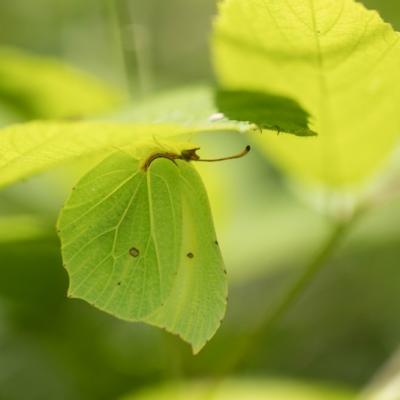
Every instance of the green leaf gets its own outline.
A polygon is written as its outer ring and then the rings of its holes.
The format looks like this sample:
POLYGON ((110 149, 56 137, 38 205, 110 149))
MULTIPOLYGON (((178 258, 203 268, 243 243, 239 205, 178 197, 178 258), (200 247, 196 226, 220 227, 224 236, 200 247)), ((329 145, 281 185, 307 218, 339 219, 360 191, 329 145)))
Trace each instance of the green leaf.
POLYGON ((308 127, 309 121, 309 114, 297 103, 290 99, 283 97, 260 92, 255 92, 240 90, 218 90, 216 93, 216 103, 219 110, 227 117, 231 120, 244 121, 255 124, 261 129, 275 130, 279 133, 291 133, 300 136, 314 136, 317 134, 308 127))
POLYGON ((211 89, 203 87, 198 88, 184 89, 156 96, 118 114, 115 114, 111 120, 91 122, 83 121, 37 121, 9 126, 0 130, 0 147, 2 154, 0 161, 0 187, 56 167, 60 164, 85 156, 100 152, 110 152, 116 147, 140 147, 143 143, 169 137, 191 137, 196 133, 228 131, 243 133, 252 128, 247 124, 228 121, 214 121, 210 118, 216 111, 212 101, 213 97, 211 89))
POLYGON ((122 97, 116 90, 87 74, 64 64, 54 59, 27 54, 20 50, 9 48, 0 48, 0 102, 7 104, 26 119, 49 118, 80 117, 97 114, 108 111, 121 103, 122 97))
POLYGON ((303 180, 336 186, 362 183, 380 168, 395 147, 400 127, 398 111, 400 96, 400 82, 398 78, 400 67, 400 47, 399 34, 389 25, 384 23, 376 12, 367 10, 360 4, 352 0, 333 1, 329 0, 293 0, 285 2, 278 0, 225 0, 220 7, 220 14, 216 22, 213 43, 215 64, 220 83, 224 89, 262 92, 292 99, 311 115, 310 127, 319 136, 306 139, 288 135, 263 135, 259 142, 266 153, 290 174, 303 180))
POLYGON ((193 346, 195 352, 200 350, 217 329, 225 312, 226 282, 222 258, 218 246, 205 190, 198 174, 188 162, 179 160, 175 162, 164 158, 154 160, 148 169, 144 170, 144 164, 125 152, 116 152, 102 162, 79 181, 60 216, 59 226, 64 264, 70 276, 69 296, 83 299, 103 310, 120 318, 132 321, 144 321, 179 335, 193 346))
POLYGON ((117 147, 129 145, 133 148, 138 147, 145 142, 160 138, 190 135, 197 132, 199 128, 190 128, 174 125, 123 124, 96 122, 40 122, 13 125, 0 130, 0 148, 2 153, 0 160, 0 187, 55 167, 68 161, 73 161, 79 157, 101 152, 110 152, 117 147))

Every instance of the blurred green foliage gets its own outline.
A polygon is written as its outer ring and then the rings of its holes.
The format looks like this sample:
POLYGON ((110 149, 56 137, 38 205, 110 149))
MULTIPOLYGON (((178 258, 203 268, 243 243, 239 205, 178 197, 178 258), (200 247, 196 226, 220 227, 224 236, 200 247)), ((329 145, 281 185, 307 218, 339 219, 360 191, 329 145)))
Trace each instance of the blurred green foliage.
MULTIPOLYGON (((217 225, 231 280, 231 290, 228 316, 217 336, 200 355, 194 358, 188 347, 175 338, 149 327, 119 321, 79 301, 66 299, 67 277, 61 265, 59 244, 55 237, 55 216, 77 171, 68 169, 23 182, 0 193, 0 237, 7 239, 0 246, 0 398, 6 400, 115 399, 143 389, 185 379, 201 379, 214 376, 223 368, 224 359, 240 340, 245 340, 252 327, 312 255, 326 234, 328 222, 298 189, 288 186, 279 172, 257 151, 241 164, 206 167, 205 176, 209 176, 212 202, 217 213, 217 225)), ((262 345, 237 371, 237 376, 266 378, 277 376, 338 384, 361 390, 381 368, 398 347, 400 334, 400 271, 399 267, 400 231, 400 202, 395 200, 386 207, 376 211, 364 219, 301 300, 272 332, 266 332, 262 345)), ((156 0, 60 0, 55 3, 49 0, 3 0, 0 5, 0 36, 2 45, 17 46, 39 54, 55 57, 82 68, 123 88, 130 87, 134 97, 169 87, 202 81, 212 81, 208 44, 211 19, 216 7, 213 0, 171 0, 167 2, 156 0), (139 50, 133 45, 136 39, 143 47, 139 50)), ((200 139, 204 151, 228 154, 244 144, 243 138, 225 134, 200 139)), ((364 0, 365 4, 380 11, 386 20, 400 30, 400 5, 394 0, 364 0)), ((1 125, 22 119, 12 111, 1 108, 0 113, 1 125)), ((113 118, 130 119, 129 109, 113 118)))

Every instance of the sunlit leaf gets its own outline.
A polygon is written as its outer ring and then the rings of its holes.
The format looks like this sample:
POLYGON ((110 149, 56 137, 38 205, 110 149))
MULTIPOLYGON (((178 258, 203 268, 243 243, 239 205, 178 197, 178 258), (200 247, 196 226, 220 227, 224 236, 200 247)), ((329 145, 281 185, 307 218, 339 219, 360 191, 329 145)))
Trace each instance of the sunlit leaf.
POLYGON ((29 123, 13 125, 0 130, 0 187, 43 171, 48 170, 64 162, 72 161, 79 157, 99 152, 112 152, 116 147, 129 145, 133 147, 138 146, 143 141, 166 137, 189 136, 197 131, 197 129, 174 125, 124 124, 92 122, 33 122, 29 123))
POLYGON ((223 131, 244 132, 252 128, 247 124, 223 119, 219 121, 213 121, 211 117, 215 114, 212 90, 205 88, 184 89, 163 94, 137 104, 104 122, 54 121, 36 121, 23 124, 16 124, 0 129, 0 187, 30 176, 53 168, 66 161, 72 161, 81 156, 85 156, 98 152, 110 152, 116 147, 124 146, 139 147, 143 141, 152 141, 166 137, 177 137, 182 136, 185 140, 197 133, 223 131))
POLYGON ((259 143, 269 156, 289 173, 304 180, 333 185, 346 185, 365 181, 381 166, 396 144, 400 127, 398 108, 400 89, 398 74, 400 67, 400 45, 399 36, 390 25, 384 23, 376 12, 367 10, 360 4, 352 0, 315 0, 307 2, 296 0, 284 2, 277 0, 225 0, 220 7, 220 14, 216 22, 214 36, 214 54, 216 70, 222 87, 226 89, 263 92, 292 99, 311 115, 310 127, 319 136, 305 139, 287 135, 264 135, 259 143))
POLYGON ((101 163, 80 180, 62 211, 59 222, 63 260, 70 277, 69 295, 85 300, 99 308, 120 318, 132 321, 145 321, 179 335, 193 346, 195 352, 199 351, 216 331, 225 312, 226 298, 226 278, 205 190, 199 176, 187 161, 173 161, 161 158, 153 161, 147 170, 143 164, 125 152, 116 152, 101 163))

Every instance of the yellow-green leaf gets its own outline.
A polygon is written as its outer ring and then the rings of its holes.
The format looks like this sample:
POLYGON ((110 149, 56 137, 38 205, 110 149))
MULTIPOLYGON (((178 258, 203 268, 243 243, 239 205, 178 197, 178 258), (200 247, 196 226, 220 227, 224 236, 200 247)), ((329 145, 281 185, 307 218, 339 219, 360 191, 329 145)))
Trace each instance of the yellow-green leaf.
POLYGON ((170 137, 190 135, 196 132, 201 128, 189 128, 181 126, 164 124, 160 125, 104 123, 96 122, 37 122, 13 125, 0 130, 0 187, 35 174, 55 167, 61 163, 74 160, 78 157, 100 152, 113 152, 116 147, 123 146, 139 147, 144 142, 170 137))
POLYGON ((216 70, 221 84, 225 89, 263 92, 270 95, 284 96, 295 101, 311 115, 311 129, 318 133, 318 137, 302 138, 286 135, 272 135, 266 132, 259 142, 266 153, 290 174, 303 180, 338 186, 360 183, 370 178, 381 166, 394 149, 400 129, 398 106, 400 99, 400 82, 397 75, 400 70, 400 36, 373 11, 352 0, 245 0, 225 0, 220 7, 220 14, 216 22, 213 45, 216 70))

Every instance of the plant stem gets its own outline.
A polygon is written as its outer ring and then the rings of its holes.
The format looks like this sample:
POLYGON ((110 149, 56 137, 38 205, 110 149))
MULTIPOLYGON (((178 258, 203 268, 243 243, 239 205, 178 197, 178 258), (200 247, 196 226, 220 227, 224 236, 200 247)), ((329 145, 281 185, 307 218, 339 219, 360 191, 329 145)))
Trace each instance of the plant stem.
POLYGON ((267 331, 275 325, 282 317, 298 300, 317 275, 323 268, 328 260, 344 238, 351 225, 352 220, 339 223, 334 226, 331 233, 314 257, 304 270, 289 288, 287 292, 282 297, 275 307, 272 312, 267 314, 260 324, 259 324, 250 341, 251 347, 253 347, 256 343, 255 339, 259 339, 263 332, 267 331))
POLYGON ((327 239, 323 243, 321 247, 314 257, 299 276, 294 281, 287 291, 284 294, 273 309, 272 312, 268 310, 263 316, 260 323, 256 325, 252 332, 246 336, 245 340, 235 349, 237 349, 219 372, 216 383, 220 382, 224 377, 238 368, 242 363, 246 359, 257 349, 260 341, 266 332, 270 333, 275 325, 283 316, 298 300, 324 266, 346 236, 348 232, 353 226, 362 212, 361 210, 347 219, 336 223, 327 239))

